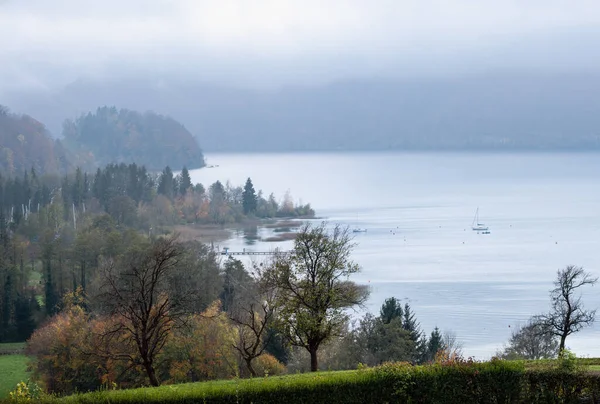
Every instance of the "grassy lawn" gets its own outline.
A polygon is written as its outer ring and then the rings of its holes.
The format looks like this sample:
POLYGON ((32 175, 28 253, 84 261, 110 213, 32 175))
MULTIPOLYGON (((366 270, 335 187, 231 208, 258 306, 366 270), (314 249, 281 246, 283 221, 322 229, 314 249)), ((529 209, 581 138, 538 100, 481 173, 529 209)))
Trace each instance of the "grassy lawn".
POLYGON ((588 370, 592 371, 596 371, 600 372, 600 365, 590 365, 589 367, 588 365, 588 370))
POLYGON ((28 358, 24 355, 0 355, 0 400, 8 397, 8 393, 14 389, 18 382, 28 380, 27 365, 28 358))

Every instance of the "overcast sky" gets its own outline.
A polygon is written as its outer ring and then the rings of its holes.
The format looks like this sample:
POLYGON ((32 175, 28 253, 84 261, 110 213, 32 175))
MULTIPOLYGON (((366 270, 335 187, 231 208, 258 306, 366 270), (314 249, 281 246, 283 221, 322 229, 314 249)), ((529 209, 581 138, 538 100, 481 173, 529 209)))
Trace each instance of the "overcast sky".
POLYGON ((201 81, 253 86, 308 84, 359 77, 455 75, 476 74, 499 70, 593 70, 600 67, 600 0, 249 0, 0 0, 0 91, 19 88, 54 88, 82 78, 117 78, 134 74, 154 78, 182 77, 201 81))

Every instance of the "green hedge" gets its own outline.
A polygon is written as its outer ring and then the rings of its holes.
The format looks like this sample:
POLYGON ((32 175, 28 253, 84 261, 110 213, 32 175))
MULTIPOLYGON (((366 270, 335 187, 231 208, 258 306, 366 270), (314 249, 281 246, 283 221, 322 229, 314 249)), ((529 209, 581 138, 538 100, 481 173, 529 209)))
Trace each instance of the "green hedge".
POLYGON ((527 370, 523 362, 494 360, 486 363, 467 362, 418 366, 403 364, 386 364, 377 368, 338 372, 325 372, 275 377, 176 385, 151 388, 82 394, 47 401, 73 403, 253 403, 411 403, 433 404, 476 403, 489 404, 512 403, 600 403, 600 378, 595 374, 556 368, 527 370))

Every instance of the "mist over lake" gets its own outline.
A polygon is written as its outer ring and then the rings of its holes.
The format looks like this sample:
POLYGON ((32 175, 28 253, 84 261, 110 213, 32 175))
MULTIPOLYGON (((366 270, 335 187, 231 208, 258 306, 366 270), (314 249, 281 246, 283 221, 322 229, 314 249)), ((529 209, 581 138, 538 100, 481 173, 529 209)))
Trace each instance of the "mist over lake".
MULTIPOLYGON (((597 242, 600 238, 600 160, 598 154, 586 153, 537 154, 529 153, 504 154, 434 153, 302 153, 298 154, 207 154, 207 163, 215 167, 191 171, 191 179, 207 186, 217 180, 241 186, 249 175, 257 189, 273 191, 278 199, 289 189, 295 201, 310 202, 319 217, 334 223, 367 229, 366 233, 356 233, 353 257, 362 267, 362 272, 353 278, 357 282, 370 285, 372 293, 366 309, 376 314, 385 298, 393 296, 410 302, 424 331, 429 334, 436 325, 443 331, 452 331, 463 344, 465 355, 487 359, 508 340, 513 328, 549 308, 549 293, 558 269, 570 264, 581 266, 595 276, 600 275, 600 256, 597 242), (490 227, 490 235, 478 234, 470 229, 478 206, 481 221, 490 227)), ((568 337, 567 344, 578 356, 600 356, 599 325, 568 337)), ((275 248, 290 249, 293 242, 253 241, 240 232, 223 244, 234 250, 268 251, 275 248)), ((585 289, 583 300, 587 308, 600 307, 600 288, 585 289)))

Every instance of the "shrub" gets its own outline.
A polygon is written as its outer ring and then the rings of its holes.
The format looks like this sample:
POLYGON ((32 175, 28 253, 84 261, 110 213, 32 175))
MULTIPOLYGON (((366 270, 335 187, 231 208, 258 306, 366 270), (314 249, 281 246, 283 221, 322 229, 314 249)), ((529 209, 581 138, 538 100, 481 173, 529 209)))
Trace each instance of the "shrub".
POLYGON ((255 359, 254 367, 256 371, 258 376, 273 376, 280 375, 284 374, 286 370, 285 366, 281 363, 272 355, 265 353, 255 359))
POLYGON ((230 403, 329 403, 333 402, 354 403, 393 403, 448 404, 477 403, 481 404, 596 403, 600 397, 600 377, 588 373, 567 371, 556 365, 552 368, 526 370, 523 362, 512 362, 495 359, 485 363, 463 360, 426 366, 412 366, 406 363, 387 363, 377 367, 351 371, 323 372, 263 378, 243 379, 160 387, 156 388, 93 393, 65 398, 67 402, 85 403, 98 402, 125 403, 230 403))

